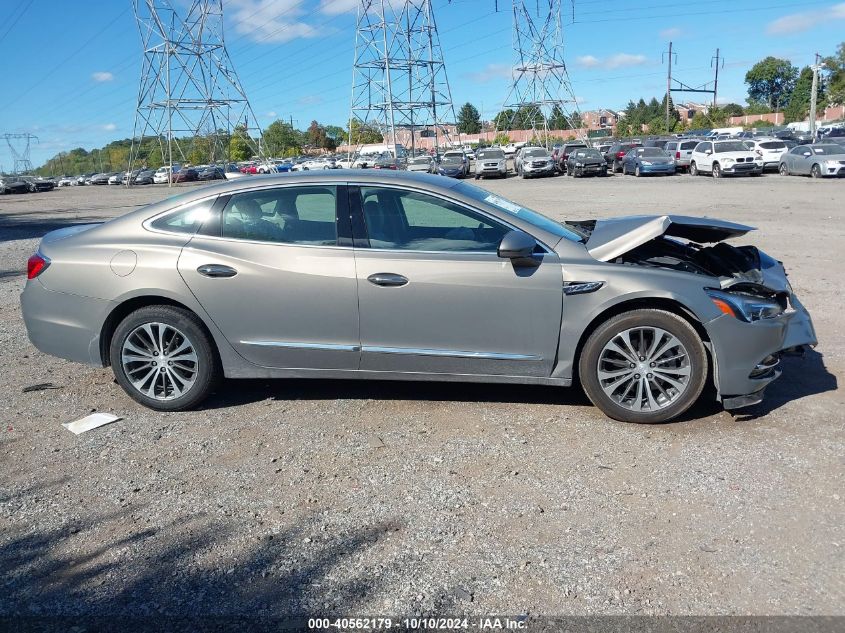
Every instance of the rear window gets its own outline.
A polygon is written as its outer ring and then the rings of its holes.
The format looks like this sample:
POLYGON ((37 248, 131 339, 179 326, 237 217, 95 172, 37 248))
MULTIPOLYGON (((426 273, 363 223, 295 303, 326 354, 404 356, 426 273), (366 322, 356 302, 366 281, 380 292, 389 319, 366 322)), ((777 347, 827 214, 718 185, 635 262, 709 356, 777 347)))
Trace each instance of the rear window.
POLYGON ((760 147, 764 149, 786 149, 786 144, 781 141, 768 141, 766 142, 760 142, 760 147))
POLYGON ((167 213, 150 223, 150 227, 159 230, 181 233, 192 234, 196 233, 200 228, 204 222, 210 218, 213 205, 216 197, 191 203, 177 210, 167 213))
POLYGON ((684 142, 680 144, 680 149, 685 150, 691 150, 695 148, 698 142, 694 141, 687 141, 689 142, 684 142))

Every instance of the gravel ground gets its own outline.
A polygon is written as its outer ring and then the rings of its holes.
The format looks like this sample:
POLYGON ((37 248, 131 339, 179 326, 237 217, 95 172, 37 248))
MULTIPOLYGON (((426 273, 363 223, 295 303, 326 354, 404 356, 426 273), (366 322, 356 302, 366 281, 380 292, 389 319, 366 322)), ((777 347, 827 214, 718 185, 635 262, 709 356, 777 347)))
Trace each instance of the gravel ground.
POLYGON ((841 282, 845 244, 845 183, 776 177, 720 181, 686 176, 644 179, 616 178, 484 181, 481 185, 560 219, 661 212, 707 215, 749 223, 761 229, 745 239, 785 261, 793 285, 814 317, 821 346, 803 360, 789 359, 764 403, 733 415, 706 401, 677 423, 642 427, 609 421, 577 390, 480 385, 282 381, 230 381, 198 412, 162 414, 140 408, 117 387, 109 370, 91 369, 42 355, 28 344, 19 308, 24 263, 44 231, 69 223, 112 217, 169 194, 166 188, 78 187, 43 194, 0 197, 0 314, 2 449, 0 464, 0 615, 113 614, 227 615, 426 614, 436 613, 845 615, 843 489, 843 380, 845 364, 841 282), (75 437, 60 425, 95 410, 120 414, 122 421, 75 437), (23 387, 46 381, 56 389, 25 393, 23 387))

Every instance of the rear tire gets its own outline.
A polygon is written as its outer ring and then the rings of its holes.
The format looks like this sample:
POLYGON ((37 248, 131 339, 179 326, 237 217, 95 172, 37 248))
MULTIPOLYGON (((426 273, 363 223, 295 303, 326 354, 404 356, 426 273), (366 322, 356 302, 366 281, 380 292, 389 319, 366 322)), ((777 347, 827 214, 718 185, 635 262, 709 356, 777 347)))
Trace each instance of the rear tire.
POLYGON ((192 408, 208 397, 220 380, 222 373, 213 342, 199 318, 185 309, 164 305, 156 305, 138 309, 125 317, 117 327, 110 342, 110 359, 115 378, 129 396, 144 406, 159 411, 179 411, 192 408))
POLYGON ((667 421, 682 414, 690 408, 700 396, 708 377, 708 358, 699 334, 685 319, 668 311, 653 309, 639 309, 617 315, 600 325, 590 336, 583 347, 578 366, 580 382, 590 401, 609 417, 620 421, 638 423, 655 423, 667 421))

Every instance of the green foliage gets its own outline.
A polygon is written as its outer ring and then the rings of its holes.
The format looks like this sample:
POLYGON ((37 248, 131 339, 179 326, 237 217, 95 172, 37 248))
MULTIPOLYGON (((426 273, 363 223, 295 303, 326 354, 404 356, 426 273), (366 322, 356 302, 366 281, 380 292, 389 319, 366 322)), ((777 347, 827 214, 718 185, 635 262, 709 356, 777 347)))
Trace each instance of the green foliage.
POLYGON ((764 102, 771 108, 782 108, 786 106, 798 76, 798 69, 787 60, 768 56, 753 66, 746 74, 745 81, 748 86, 749 101, 764 102))
POLYGON ((841 105, 845 104, 845 41, 839 45, 835 54, 824 59, 824 68, 827 97, 826 101, 830 105, 841 105))
POLYGON ((349 144, 354 145, 376 143, 380 143, 384 141, 383 135, 375 128, 356 119, 351 120, 351 128, 349 136, 349 144))
POLYGON ((748 115, 767 114, 772 112, 772 110, 767 104, 751 100, 750 99, 748 105, 744 109, 744 114, 748 115))
POLYGON ((493 140, 493 144, 502 146, 507 144, 511 142, 510 136, 504 132, 499 132, 493 140))
POLYGON ((734 103, 728 103, 720 108, 723 113, 728 117, 737 116, 741 116, 746 113, 741 105, 734 103))
MULTIPOLYGON (((812 89, 813 73, 811 67, 805 66, 801 71, 790 96, 788 105, 784 109, 784 117, 786 122, 803 121, 809 114, 812 89)), ((824 103, 823 86, 819 86, 818 95, 819 103, 824 103)))
POLYGON ((513 126, 515 113, 513 109, 505 109, 497 114, 492 121, 496 130, 505 131, 509 131, 512 129, 519 129, 513 126))
POLYGON ((264 130, 263 139, 264 151, 271 156, 285 156, 288 150, 292 150, 295 155, 301 153, 301 144, 298 132, 288 123, 281 120, 277 120, 272 123, 264 130))
POLYGON ((229 144, 229 155, 232 161, 243 161, 249 159, 252 155, 252 149, 250 145, 241 133, 237 131, 231 138, 229 144))
POLYGON ((478 110, 471 103, 467 102, 461 108, 457 116, 457 130, 459 133, 472 134, 478 134, 481 130, 481 118, 478 110))
POLYGON ((775 127, 775 123, 765 120, 759 120, 761 121, 756 121, 750 124, 750 127, 759 129, 762 128, 770 128, 775 127))
POLYGON ((306 133, 308 144, 321 149, 334 150, 337 146, 336 140, 327 134, 326 128, 313 119, 306 133))

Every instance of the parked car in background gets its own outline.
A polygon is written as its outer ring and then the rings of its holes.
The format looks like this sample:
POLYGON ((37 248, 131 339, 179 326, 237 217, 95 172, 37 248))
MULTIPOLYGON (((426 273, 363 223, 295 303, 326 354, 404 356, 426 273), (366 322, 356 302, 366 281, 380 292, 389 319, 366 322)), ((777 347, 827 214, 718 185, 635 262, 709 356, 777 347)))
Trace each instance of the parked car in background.
MULTIPOLYGON (((168 183, 171 179, 170 175, 171 173, 171 168, 168 166, 162 166, 157 169, 154 175, 154 184, 161 184, 168 183)), ((172 172, 174 176, 180 170, 181 166, 175 163, 172 168, 172 172)))
POLYGON ((341 168, 348 169, 352 168, 356 157, 352 154, 346 154, 336 158, 336 164, 337 168, 341 168))
POLYGON ((566 170, 567 174, 574 177, 593 176, 607 176, 607 164, 603 155, 598 149, 588 148, 580 148, 571 152, 567 161, 566 170))
POLYGON ((654 148, 665 149, 665 146, 673 139, 667 138, 652 138, 643 140, 643 147, 650 147, 654 148))
POLYGON ((769 169, 778 171, 781 160, 781 156, 788 150, 785 141, 774 138, 765 138, 744 139, 743 144, 761 158, 763 162, 763 170, 769 169))
POLYGON ((475 172, 475 179, 484 178, 490 176, 496 176, 502 178, 506 178, 508 173, 507 160, 505 153, 499 148, 487 148, 476 151, 475 172))
POLYGON ((133 178, 132 176, 131 184, 136 185, 142 185, 153 184, 154 180, 153 180, 155 173, 153 170, 140 170, 133 178))
POLYGON ((665 151, 657 147, 651 147, 646 146, 631 149, 624 157, 622 163, 622 175, 631 174, 637 177, 650 174, 674 175, 676 170, 674 159, 665 151))
POLYGON ((90 178, 90 183, 93 185, 109 185, 109 179, 115 176, 121 177, 122 173, 120 172, 107 172, 96 174, 90 178))
POLYGON ((557 167, 561 173, 566 173, 566 164, 571 152, 577 149, 587 148, 588 146, 585 142, 577 141, 563 144, 563 145, 557 157, 557 167))
POLYGON ((642 143, 634 142, 627 142, 623 143, 616 143, 609 148, 605 154, 605 159, 612 173, 616 173, 621 172, 622 166, 622 161, 627 153, 629 151, 635 147, 640 147, 642 143))
POLYGON ((437 174, 453 178, 465 178, 469 173, 469 161, 462 151, 455 151, 451 150, 444 153, 437 164, 436 169, 437 174))
POLYGON ((57 186, 53 179, 24 175, 17 177, 21 180, 27 184, 30 192, 38 192, 51 191, 57 186))
POLYGON ((435 164, 433 157, 426 155, 410 158, 407 162, 406 171, 418 172, 433 173, 435 164))
POLYGON ((111 185, 121 185, 123 182, 126 174, 121 172, 110 175, 106 184, 111 185))
POLYGON ((699 142, 691 155, 690 174, 694 176, 701 174, 711 174, 715 179, 725 175, 749 175, 760 176, 763 171, 763 159, 745 146, 741 140, 708 141, 699 142))
MULTIPOLYGON (((684 414, 704 393, 713 394, 727 409, 756 404, 780 374, 779 355, 818 344, 810 315, 793 291, 781 262, 751 246, 735 247, 725 241, 751 232, 752 227, 716 219, 668 215, 638 216, 568 222, 550 218, 474 185, 420 174, 372 171, 356 175, 354 189, 326 172, 247 179, 191 190, 103 223, 71 226, 46 234, 27 263, 27 279, 20 302, 29 340, 43 353, 98 367, 111 366, 115 379, 130 397, 150 409, 172 412, 196 407, 214 391, 223 377, 407 379, 548 385, 557 388, 580 383, 589 399, 609 417, 629 422, 660 423, 684 414)), ((63 367, 62 371, 88 381, 81 369, 63 367)))
POLYGON ((667 142, 663 149, 675 159, 676 170, 688 170, 692 153, 698 142, 697 140, 684 139, 667 142))
POLYGON ((372 167, 373 169, 386 170, 397 170, 404 169, 405 166, 402 160, 395 157, 389 153, 385 153, 373 162, 372 167))
POLYGON ((818 143, 820 144, 799 145, 782 155, 779 165, 779 171, 782 176, 795 175, 807 175, 815 178, 845 176, 845 150, 842 146, 832 143, 818 143))
POLYGON ((30 185, 16 176, 2 176, 0 179, 0 194, 21 194, 30 192, 30 185))
POLYGON ((177 183, 197 181, 198 179, 198 170, 191 168, 185 168, 178 171, 179 172, 174 173, 172 182, 177 183))
POLYGON ((519 149, 527 144, 524 142, 520 142, 518 143, 508 143, 500 147, 500 148, 504 153, 506 157, 510 157, 514 156, 519 149))
POLYGON ((537 147, 524 147, 517 152, 515 159, 515 166, 517 175, 523 178, 527 178, 541 176, 554 176, 557 172, 557 168, 550 154, 545 148, 537 147))
POLYGON ((64 187, 71 186, 73 182, 73 178, 68 176, 63 176, 58 180, 57 185, 59 187, 64 187))
POLYGON ((212 165, 199 170, 198 169, 197 177, 199 181, 226 180, 224 168, 217 165, 212 165))

